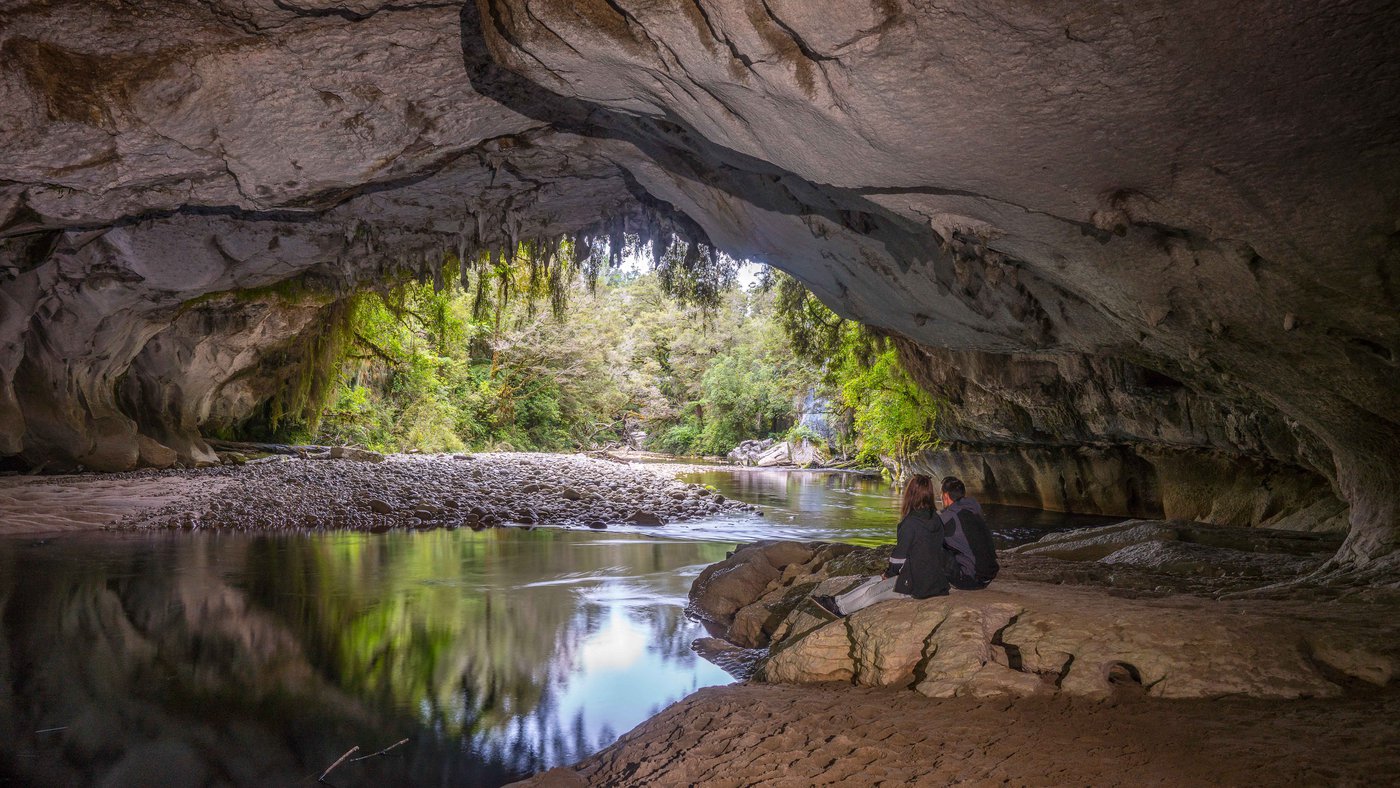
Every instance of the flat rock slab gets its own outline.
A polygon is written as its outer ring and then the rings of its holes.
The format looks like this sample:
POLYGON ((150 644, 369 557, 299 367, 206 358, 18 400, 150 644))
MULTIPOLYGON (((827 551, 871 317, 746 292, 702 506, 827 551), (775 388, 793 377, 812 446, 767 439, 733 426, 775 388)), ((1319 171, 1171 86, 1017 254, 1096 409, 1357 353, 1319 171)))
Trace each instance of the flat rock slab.
POLYGON ((1400 671, 1400 618, 1393 609, 1356 605, 1310 607, 1301 603, 1229 602, 1182 596, 1159 599, 1127 599, 1098 590, 1019 582, 998 582, 991 589, 928 599, 883 602, 841 620, 815 625, 801 607, 791 611, 788 626, 780 626, 759 677, 769 682, 810 683, 840 680, 867 686, 912 688, 928 696, 1065 694, 1104 698, 1128 686, 1161 698, 1244 697, 1280 698, 1337 697, 1349 683, 1388 686, 1400 671))
POLYGON ((1360 693, 1340 699, 1287 702, 1243 699, 1148 702, 1123 698, 1116 702, 1084 703, 1061 697, 986 700, 968 697, 934 700, 912 693, 834 685, 800 687, 751 684, 703 689, 672 706, 573 768, 552 770, 516 786, 604 786, 673 785, 736 786, 887 785, 1026 785, 1165 786, 1374 784, 1379 776, 1400 774, 1400 751, 1394 747, 1394 721, 1400 714, 1400 692, 1360 693))

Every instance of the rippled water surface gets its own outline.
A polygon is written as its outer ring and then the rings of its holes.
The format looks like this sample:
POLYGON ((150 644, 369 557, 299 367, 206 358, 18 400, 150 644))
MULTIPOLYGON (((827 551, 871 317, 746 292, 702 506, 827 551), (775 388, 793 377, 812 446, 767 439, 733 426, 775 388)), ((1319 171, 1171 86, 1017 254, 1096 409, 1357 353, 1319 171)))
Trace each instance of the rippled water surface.
MULTIPOLYGON (((671 702, 703 686, 729 682, 729 677, 689 649, 702 630, 684 615, 685 595, 695 574, 740 542, 757 538, 837 539, 871 545, 892 539, 895 502, 884 482, 848 474, 709 469, 692 478, 731 496, 765 506, 766 516, 725 519, 620 533, 514 529, 262 536, 228 533, 103 534, 0 541, 0 779, 13 784, 163 785, 168 784, 314 785, 318 774, 353 746, 361 747, 351 759, 409 740, 385 755, 341 763, 327 779, 332 785, 496 785, 591 754, 671 702)), ((992 511, 1000 535, 1011 540, 1085 521, 1023 510, 992 511)))

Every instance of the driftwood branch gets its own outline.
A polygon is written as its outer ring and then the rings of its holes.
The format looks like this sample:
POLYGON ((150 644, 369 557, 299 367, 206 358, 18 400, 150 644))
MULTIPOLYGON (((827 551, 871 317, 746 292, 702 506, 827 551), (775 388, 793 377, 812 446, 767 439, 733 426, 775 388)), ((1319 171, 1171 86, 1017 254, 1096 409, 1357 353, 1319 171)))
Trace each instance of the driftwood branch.
POLYGON ((396 748, 408 742, 410 738, 405 738, 375 753, 355 758, 350 761, 352 763, 383 755, 396 748))
POLYGON ((317 782, 323 783, 328 775, 351 755, 358 751, 360 747, 356 745, 342 755, 333 763, 317 778, 317 782))

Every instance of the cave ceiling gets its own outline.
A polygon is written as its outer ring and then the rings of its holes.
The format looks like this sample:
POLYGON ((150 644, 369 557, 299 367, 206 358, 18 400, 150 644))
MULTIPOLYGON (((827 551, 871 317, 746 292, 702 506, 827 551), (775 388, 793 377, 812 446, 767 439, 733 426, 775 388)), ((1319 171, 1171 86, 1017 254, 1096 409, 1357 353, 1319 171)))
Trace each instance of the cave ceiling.
POLYGON ((918 376, 957 410, 946 437, 970 443, 1120 445, 1222 453, 1316 473, 1349 509, 1356 560, 1394 554, 1400 498, 1400 96, 1400 15, 1387 2, 1258 3, 1245 10, 1203 2, 836 2, 797 0, 383 2, 318 0, 0 2, 0 456, 110 470, 206 456, 199 428, 257 403, 258 349, 291 339, 314 317, 241 302, 190 312, 191 301, 311 275, 346 289, 458 255, 618 226, 670 232, 791 272, 838 312, 897 336, 918 376), (1067 406, 1037 407, 1052 394, 1067 406))

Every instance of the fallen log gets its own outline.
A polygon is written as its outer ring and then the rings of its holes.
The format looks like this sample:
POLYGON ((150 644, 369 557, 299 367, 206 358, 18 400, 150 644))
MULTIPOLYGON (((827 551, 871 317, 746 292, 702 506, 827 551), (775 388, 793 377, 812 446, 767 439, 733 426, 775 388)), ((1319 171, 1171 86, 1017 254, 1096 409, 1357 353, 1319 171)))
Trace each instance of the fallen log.
POLYGON ((218 440, 208 440, 207 442, 215 451, 227 451, 254 454, 273 454, 295 456, 305 456, 309 454, 316 454, 329 453, 333 447, 313 445, 296 445, 218 440))

